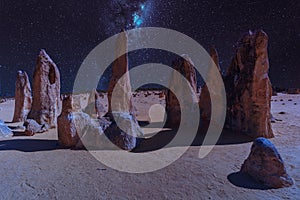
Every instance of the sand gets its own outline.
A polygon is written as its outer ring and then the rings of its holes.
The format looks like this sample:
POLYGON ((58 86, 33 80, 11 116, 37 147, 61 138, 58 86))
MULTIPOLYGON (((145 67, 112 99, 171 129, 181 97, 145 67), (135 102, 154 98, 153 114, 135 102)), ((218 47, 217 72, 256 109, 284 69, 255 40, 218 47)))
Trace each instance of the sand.
MULTIPOLYGON (((237 173, 241 165, 250 152, 251 142, 233 133, 222 137, 209 155, 203 159, 198 159, 199 146, 193 146, 178 160, 166 168, 154 172, 143 174, 131 174, 113 170, 97 161, 88 151, 80 150, 60 149, 57 145, 57 134, 55 129, 43 134, 38 134, 32 137, 17 137, 0 139, 0 199, 300 199, 300 159, 299 155, 300 149, 300 95, 292 95, 280 94, 272 99, 272 114, 278 121, 272 124, 276 137, 270 140, 276 145, 285 163, 287 171, 296 182, 292 187, 279 189, 266 189, 237 173)), ((135 98, 140 120, 151 120, 155 122, 162 120, 160 106, 152 107, 150 117, 147 113, 151 104, 164 103, 156 94, 151 93, 146 99, 145 94, 135 98)), ((13 116, 14 100, 8 100, 0 105, 0 119, 11 121, 13 116)), ((13 127, 19 124, 8 124, 13 127)))

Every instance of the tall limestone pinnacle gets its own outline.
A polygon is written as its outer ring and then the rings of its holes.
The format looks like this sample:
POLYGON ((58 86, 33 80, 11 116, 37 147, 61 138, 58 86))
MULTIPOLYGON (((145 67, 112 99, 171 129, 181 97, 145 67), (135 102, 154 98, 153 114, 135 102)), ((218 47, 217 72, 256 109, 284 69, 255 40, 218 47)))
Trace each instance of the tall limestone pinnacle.
POLYGON ((167 91, 166 98, 166 107, 167 117, 166 126, 169 127, 176 128, 180 124, 182 117, 181 108, 185 107, 189 107, 198 101, 196 96, 197 90, 197 85, 196 72, 194 68, 194 64, 188 55, 182 55, 181 57, 172 62, 172 66, 175 70, 181 74, 180 76, 178 73, 173 72, 170 78, 169 85, 170 90, 167 91), (188 81, 189 87, 184 89, 184 81, 188 81), (180 105, 178 98, 181 98, 182 102, 182 105, 180 105), (177 97, 172 91, 176 91, 178 96, 177 97))
POLYGON ((31 110, 28 115, 28 119, 33 119, 38 123, 42 125, 46 125, 50 128, 56 127, 57 123, 57 118, 60 113, 61 108, 60 107, 60 74, 58 69, 56 65, 52 60, 47 54, 45 50, 41 50, 39 55, 37 61, 36 67, 34 71, 33 84, 33 99, 32 106, 31 110))
POLYGON ((134 112, 132 100, 132 93, 129 74, 128 71, 128 60, 127 47, 128 38, 126 32, 123 30, 117 39, 116 44, 116 59, 112 66, 112 76, 109 84, 108 93, 108 112, 106 115, 111 123, 104 131, 105 134, 110 141, 120 148, 126 150, 132 150, 138 145, 137 138, 143 136, 144 134, 137 121, 134 112))
POLYGON ((271 126, 270 113, 272 90, 271 84, 268 76, 269 64, 267 46, 268 48, 268 37, 266 33, 261 30, 247 33, 237 43, 235 55, 225 77, 226 91, 227 93, 228 105, 227 124, 235 130, 246 133, 254 137, 265 137, 267 138, 274 137, 271 126))
POLYGON ((108 89, 108 100, 109 104, 108 108, 108 112, 114 111, 123 112, 127 112, 133 115, 132 99, 131 95, 132 91, 131 90, 130 79, 128 71, 128 53, 122 54, 127 51, 128 45, 128 38, 127 34, 124 29, 117 38, 116 45, 116 49, 115 53, 116 59, 113 63, 112 68, 112 77, 111 77, 108 89), (112 97, 116 98, 114 102, 112 97))
POLYGON ((31 88, 28 76, 26 72, 24 71, 18 71, 16 79, 15 98, 15 108, 14 113, 13 122, 20 122, 25 121, 29 112, 31 108, 32 101, 31 88))
MULTIPOLYGON (((201 90, 199 104, 201 116, 201 120, 206 121, 210 121, 211 117, 211 105, 210 92, 219 92, 217 91, 209 91, 206 83, 201 90)), ((216 66, 221 74, 221 69, 219 63, 219 59, 217 51, 215 47, 213 45, 210 49, 210 53, 211 61, 212 62, 210 67, 212 68, 216 66)), ((211 69, 208 73, 210 73, 207 77, 214 76, 214 74, 212 74, 212 70, 211 69)), ((213 86, 217 83, 210 82, 212 85, 213 86)), ((212 81, 212 78, 209 78, 211 79, 207 81, 212 81)), ((216 88, 215 86, 214 89, 216 88)))

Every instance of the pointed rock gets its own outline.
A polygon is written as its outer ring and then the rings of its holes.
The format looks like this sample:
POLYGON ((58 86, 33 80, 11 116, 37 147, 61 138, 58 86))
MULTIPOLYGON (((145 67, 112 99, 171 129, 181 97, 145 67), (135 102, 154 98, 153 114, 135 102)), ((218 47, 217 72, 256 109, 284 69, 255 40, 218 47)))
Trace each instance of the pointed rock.
POLYGON ((170 90, 167 90, 166 99, 166 110, 167 116, 166 127, 176 127, 180 124, 181 118, 181 106, 189 106, 192 104, 198 103, 198 100, 196 96, 197 92, 196 72, 194 68, 194 65, 190 58, 186 55, 182 55, 181 57, 176 60, 172 63, 172 67, 182 75, 178 77, 178 73, 173 73, 171 77, 169 86, 170 90), (185 105, 179 105, 179 101, 176 96, 171 90, 176 90, 180 95, 178 98, 181 98, 185 105), (190 85, 189 90, 191 91, 186 91, 186 88, 183 88, 183 81, 188 80, 190 85), (191 97, 187 97, 186 95, 191 95, 196 94, 191 97), (189 102, 188 99, 192 99, 193 102, 189 102))
POLYGON ((131 114, 133 114, 132 94, 129 75, 128 70, 128 53, 122 55, 121 56, 122 52, 126 52, 128 47, 127 46, 127 39, 128 41, 127 33, 124 31, 120 33, 120 34, 117 40, 116 49, 116 59, 112 66, 112 77, 111 77, 108 89, 108 112, 116 111, 121 112, 128 112, 131 114), (116 97, 115 101, 112 101, 112 96, 116 97), (121 79, 122 75, 124 77, 121 79), (115 86, 120 86, 118 88, 115 86))
POLYGON ((108 93, 108 112, 106 115, 107 119, 112 123, 104 130, 107 137, 117 146, 122 149, 127 150, 131 150, 135 148, 137 144, 137 137, 143 135, 143 132, 139 126, 134 112, 130 79, 128 71, 128 53, 122 54, 127 51, 127 42, 128 38, 126 32, 124 31, 120 33, 120 34, 117 40, 116 47, 116 59, 112 66, 112 76, 109 84, 108 93), (114 102, 112 100, 114 96, 114 102), (121 125, 123 127, 118 127, 121 125))
POLYGON ((272 89, 268 74, 269 66, 267 45, 268 47, 268 37, 266 33, 260 30, 254 33, 250 32, 244 35, 239 41, 236 47, 236 52, 234 57, 225 77, 225 81, 227 96, 228 111, 227 116, 227 125, 234 130, 246 133, 255 138, 260 137, 264 137, 269 138, 274 137, 271 127, 271 119, 270 112, 272 89))
POLYGON ((57 117, 60 112, 60 74, 58 69, 56 65, 47 54, 44 50, 41 50, 37 60, 37 64, 34 72, 33 85, 33 99, 32 106, 31 110, 28 115, 28 119, 33 119, 41 125, 47 124, 51 128, 56 127, 57 123, 57 117))
POLYGON ((18 71, 16 79, 15 98, 15 108, 14 113, 13 122, 24 122, 27 118, 27 116, 31 108, 32 100, 31 92, 31 88, 28 76, 26 72, 24 71, 18 71))
MULTIPOLYGON (((210 121, 211 117, 211 103, 210 94, 207 85, 205 84, 201 89, 200 99, 199 100, 199 104, 201 116, 201 120, 206 121, 210 121)), ((219 63, 219 59, 217 51, 213 45, 210 50, 211 62, 212 62, 211 67, 217 67, 221 75, 221 69, 219 63)), ((212 76, 213 76, 213 74, 211 74, 207 77, 212 76)), ((213 92, 215 91, 210 91, 213 92)), ((209 73, 211 73, 210 71, 209 73)))

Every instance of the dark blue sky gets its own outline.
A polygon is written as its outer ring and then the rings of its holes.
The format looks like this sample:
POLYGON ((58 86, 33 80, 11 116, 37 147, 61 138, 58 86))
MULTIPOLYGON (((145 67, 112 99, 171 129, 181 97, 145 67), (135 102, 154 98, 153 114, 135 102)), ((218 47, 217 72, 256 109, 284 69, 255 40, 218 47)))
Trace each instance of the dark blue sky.
MULTIPOLYGON (((211 45, 215 45, 219 53, 222 70, 227 68, 233 55, 233 46, 241 34, 249 30, 262 29, 269 35, 270 78, 274 86, 291 87, 300 87, 299 49, 300 45, 300 1, 272 1, 266 0, 238 1, 216 0, 218 1, 174 0, 165 1, 151 0, 134 1, 126 0, 102 1, 87 0, 65 1, 43 0, 1 0, 0 15, 0 95, 13 95, 16 71, 22 69, 26 70, 32 79, 36 58, 40 49, 44 48, 58 66, 61 72, 62 80, 62 91, 69 91, 72 87, 74 78, 81 63, 90 51, 102 41, 112 35, 119 32, 122 27, 129 28, 134 28, 134 16, 138 15, 142 22, 141 27, 150 26, 170 28, 182 32, 195 39, 208 50, 211 45), (142 12, 141 4, 146 5, 142 12)), ((141 59, 143 63, 154 59, 140 56, 134 59, 141 59)), ((171 64, 171 60, 166 59, 162 62, 171 64)), ((158 55, 156 59, 162 59, 158 55)), ((155 53, 150 56, 155 57, 155 53)))

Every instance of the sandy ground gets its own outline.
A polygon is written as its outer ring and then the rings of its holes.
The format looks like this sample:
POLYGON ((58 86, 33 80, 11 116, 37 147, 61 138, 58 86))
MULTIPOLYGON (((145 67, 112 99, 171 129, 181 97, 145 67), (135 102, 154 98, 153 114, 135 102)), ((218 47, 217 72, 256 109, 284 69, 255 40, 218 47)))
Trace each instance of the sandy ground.
MULTIPOLYGON (((109 168, 98 161, 88 152, 84 150, 59 149, 57 145, 57 135, 56 130, 30 137, 17 137, 0 139, 0 199, 300 199, 300 135, 300 95, 288 95, 280 94, 272 99, 272 112, 274 117, 280 121, 272 124, 275 134, 275 138, 271 139, 278 149, 286 165, 286 169, 295 182, 294 186, 281 189, 266 189, 254 183, 247 177, 243 177, 237 173, 241 165, 250 152, 251 142, 235 134, 223 135, 218 144, 208 156, 203 159, 198 159, 199 146, 193 146, 178 160, 166 168, 154 172, 143 174, 132 174, 120 172, 109 168)), ((142 95, 136 100, 140 119, 156 121, 162 121, 160 105, 150 108, 150 117, 147 113, 150 107, 148 104, 164 103, 157 95, 152 94, 146 98, 142 95)), ((8 100, 7 102, 0 104, 0 118, 6 121, 11 121, 13 116, 14 100, 8 100)), ((9 124, 13 127, 18 124, 9 124)))

